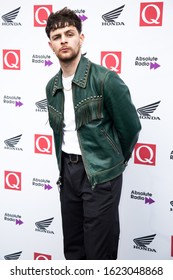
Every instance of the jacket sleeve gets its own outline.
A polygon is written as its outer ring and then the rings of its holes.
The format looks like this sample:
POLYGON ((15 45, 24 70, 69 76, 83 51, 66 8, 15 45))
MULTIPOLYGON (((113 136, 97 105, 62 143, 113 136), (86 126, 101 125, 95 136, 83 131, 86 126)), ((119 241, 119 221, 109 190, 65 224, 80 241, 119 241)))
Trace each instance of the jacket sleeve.
POLYGON ((112 119, 114 127, 117 133, 125 160, 126 163, 130 158, 135 145, 138 139, 139 133, 141 129, 141 126, 139 118, 137 114, 136 109, 132 101, 131 96, 129 90, 127 86, 119 76, 114 71, 109 71, 106 75, 103 88, 104 103, 109 114, 112 119))

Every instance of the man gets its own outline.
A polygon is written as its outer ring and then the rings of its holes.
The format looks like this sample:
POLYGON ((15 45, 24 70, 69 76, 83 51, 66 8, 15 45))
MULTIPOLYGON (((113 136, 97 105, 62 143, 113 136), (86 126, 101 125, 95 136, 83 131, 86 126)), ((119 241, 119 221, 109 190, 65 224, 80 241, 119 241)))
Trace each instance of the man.
POLYGON ((141 126, 134 106, 132 102, 128 88, 116 73, 92 62, 81 54, 81 47, 84 40, 81 21, 77 15, 71 10, 65 8, 55 13, 51 13, 47 21, 46 32, 49 39, 49 45, 58 58, 60 65, 60 70, 47 84, 46 91, 48 103, 49 123, 53 130, 56 152, 60 175, 57 183, 60 187, 60 194, 64 242, 64 253, 66 259, 116 259, 117 255, 119 235, 119 219, 118 208, 122 184, 122 175, 136 143, 141 126))

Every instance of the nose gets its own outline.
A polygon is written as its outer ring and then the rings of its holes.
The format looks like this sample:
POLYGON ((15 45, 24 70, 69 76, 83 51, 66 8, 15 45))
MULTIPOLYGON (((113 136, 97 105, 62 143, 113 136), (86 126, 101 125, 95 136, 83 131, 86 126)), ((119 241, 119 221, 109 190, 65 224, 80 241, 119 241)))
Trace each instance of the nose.
POLYGON ((64 35, 62 35, 61 38, 61 44, 63 44, 67 42, 67 37, 64 35))

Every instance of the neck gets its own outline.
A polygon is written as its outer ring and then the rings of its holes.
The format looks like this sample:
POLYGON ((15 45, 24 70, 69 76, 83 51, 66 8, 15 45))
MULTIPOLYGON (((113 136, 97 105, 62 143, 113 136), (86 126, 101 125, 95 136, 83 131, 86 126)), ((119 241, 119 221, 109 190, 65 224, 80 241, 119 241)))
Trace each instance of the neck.
POLYGON ((76 70, 81 57, 81 55, 78 55, 74 60, 65 62, 64 61, 60 61, 60 63, 63 75, 65 78, 71 76, 75 73, 76 70))

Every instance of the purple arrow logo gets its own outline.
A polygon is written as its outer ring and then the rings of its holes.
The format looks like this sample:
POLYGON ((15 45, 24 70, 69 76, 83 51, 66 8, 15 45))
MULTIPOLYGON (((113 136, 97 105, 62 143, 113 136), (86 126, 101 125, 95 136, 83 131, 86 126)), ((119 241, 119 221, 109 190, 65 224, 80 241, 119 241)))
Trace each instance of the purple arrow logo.
POLYGON ((49 66, 53 64, 54 63, 49 60, 45 60, 45 62, 44 66, 49 66))
POLYGON ((16 108, 18 105, 19 107, 23 105, 23 103, 19 101, 16 101, 15 104, 16 108))
POLYGON ((49 184, 45 184, 44 189, 47 190, 53 189, 52 188, 49 184))
POLYGON ((19 219, 20 220, 16 219, 16 225, 20 225, 24 223, 19 219))
POLYGON ((151 61, 150 66, 150 70, 153 69, 155 70, 156 69, 161 66, 155 62, 156 63, 152 63, 151 61))
POLYGON ((145 204, 149 203, 150 204, 154 203, 155 201, 153 199, 145 197, 145 204))
POLYGON ((84 15, 80 16, 82 15, 77 16, 82 20, 80 21, 86 21, 84 20, 89 19, 84 15))

